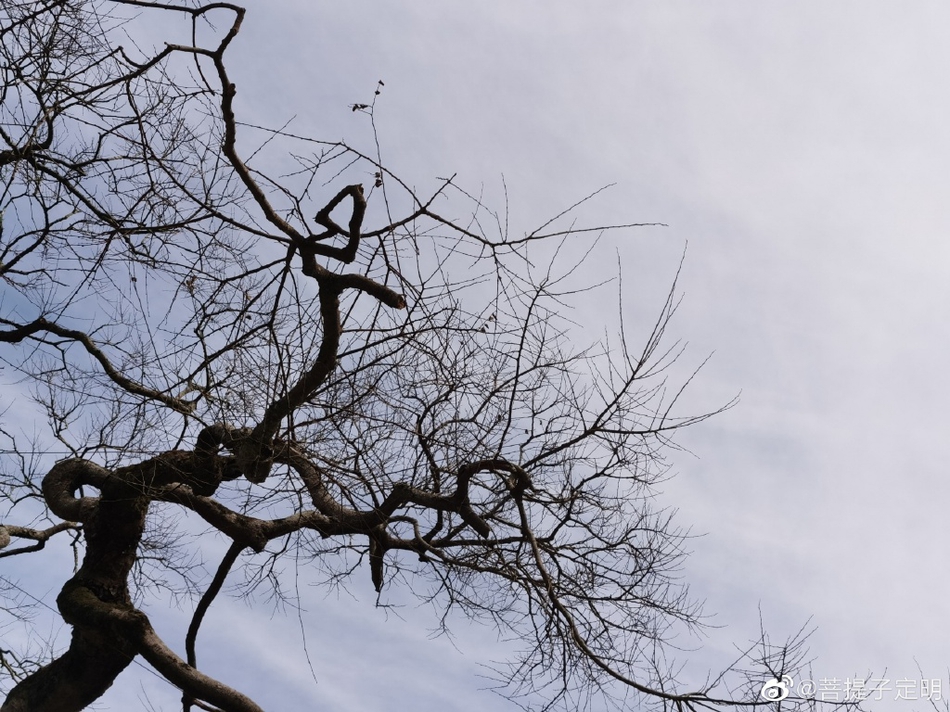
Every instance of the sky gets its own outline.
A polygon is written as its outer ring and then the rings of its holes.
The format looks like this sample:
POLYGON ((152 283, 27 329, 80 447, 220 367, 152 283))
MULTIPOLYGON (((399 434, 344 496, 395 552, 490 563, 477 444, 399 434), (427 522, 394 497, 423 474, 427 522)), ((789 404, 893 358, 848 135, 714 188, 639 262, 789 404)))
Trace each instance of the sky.
MULTIPOLYGON (((499 201, 505 180, 514 232, 526 232, 596 189, 609 184, 581 213, 590 224, 661 222, 668 226, 606 234, 590 275, 624 265, 623 305, 630 321, 645 326, 658 313, 682 258, 677 291, 683 298, 668 335, 689 345, 675 373, 686 379, 706 358, 682 405, 699 413, 740 397, 734 408, 681 434, 660 498, 696 536, 682 573, 711 616, 706 638, 681 640, 687 673, 702 675, 759 633, 760 615, 773 640, 809 628, 814 679, 888 678, 879 709, 919 710, 925 703, 897 699, 897 679, 938 678, 950 698, 950 672, 940 620, 950 588, 944 560, 950 533, 945 514, 950 386, 944 367, 950 339, 950 91, 948 87, 950 6, 936 2, 743 2, 510 0, 318 3, 282 0, 252 4, 230 59, 241 114, 247 122, 279 127, 291 118, 295 134, 368 142, 366 119, 348 105, 371 100, 378 81, 385 81, 375 112, 384 162, 410 183, 424 188, 443 175, 499 201)), ((239 601, 219 601, 200 642, 199 657, 268 709, 515 710, 487 690, 480 666, 504 655, 493 632, 459 623, 452 641, 427 635, 438 622, 426 609, 378 610, 369 586, 329 598, 308 591, 303 583, 305 613, 249 608, 239 601), (316 679, 299 651, 302 626, 316 679)), ((99 709, 120 709, 176 709, 178 694, 138 667, 124 674, 99 709)), ((597 293, 577 302, 576 321, 609 329, 597 293)), ((155 623, 167 640, 182 640, 188 612, 171 611, 155 623)))

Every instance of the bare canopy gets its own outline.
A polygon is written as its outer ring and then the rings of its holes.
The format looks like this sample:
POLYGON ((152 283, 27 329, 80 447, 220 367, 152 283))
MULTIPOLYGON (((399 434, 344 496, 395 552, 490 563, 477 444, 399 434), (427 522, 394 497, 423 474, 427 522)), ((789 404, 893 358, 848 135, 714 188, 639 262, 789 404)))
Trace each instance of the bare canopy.
MULTIPOLYGON (((354 148, 241 124, 227 64, 246 12, 228 3, 174 5, 130 0, 7 0, 0 11, 0 206, 2 210, 0 356, 40 404, 49 428, 27 444, 11 410, 0 424, 8 445, 0 482, 0 558, 40 551, 51 537, 72 537, 82 560, 72 574, 65 570, 55 606, 72 631, 68 646, 37 662, 5 647, 0 653, 7 696, 1 712, 79 711, 99 699, 137 656, 183 692, 183 707, 247 712, 261 708, 228 682, 211 679, 199 669, 195 646, 202 619, 232 570, 245 566, 255 584, 277 575, 275 562, 285 555, 320 564, 330 582, 365 574, 378 592, 405 583, 421 596, 516 632, 527 646, 500 674, 511 693, 575 708, 599 694, 638 697, 639 704, 684 709, 763 704, 751 682, 782 675, 794 662, 786 649, 765 648, 765 663, 751 678, 680 688, 662 664, 662 642, 673 624, 695 625, 699 611, 676 578, 683 536, 653 501, 651 486, 665 471, 663 451, 673 430, 703 418, 674 418, 677 389, 666 387, 665 370, 675 355, 661 349, 660 338, 674 307, 672 295, 638 350, 626 342, 579 348, 565 310, 575 284, 557 249, 567 240, 588 249, 596 230, 630 226, 561 227, 568 211, 529 234, 509 235, 506 223, 448 178, 422 196, 390 173, 377 157, 354 148), (168 570, 195 602, 182 660, 161 638, 137 598, 168 570), (176 554, 184 544, 163 516, 183 508, 230 547, 213 576, 188 566, 176 554), (183 22, 189 29, 154 50, 129 39, 156 14, 183 22), (29 454, 67 449, 65 460, 29 454)), ((372 117, 374 102, 352 107, 372 117)))

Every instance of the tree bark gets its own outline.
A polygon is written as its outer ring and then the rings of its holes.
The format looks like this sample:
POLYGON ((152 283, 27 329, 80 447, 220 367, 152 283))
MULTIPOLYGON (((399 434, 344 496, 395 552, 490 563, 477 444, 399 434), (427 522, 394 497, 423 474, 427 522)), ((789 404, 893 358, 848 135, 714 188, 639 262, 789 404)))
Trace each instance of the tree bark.
POLYGON ((74 492, 86 475, 100 475, 105 471, 92 463, 73 459, 56 465, 44 481, 44 489, 57 496, 48 497, 82 517, 86 548, 81 568, 64 586, 56 601, 64 620, 74 626, 70 646, 61 656, 17 684, 10 692, 0 712, 80 712, 102 695, 139 652, 145 616, 133 607, 128 588, 128 576, 135 561, 138 545, 143 533, 149 500, 144 497, 129 497, 127 491, 110 492, 105 487, 100 498, 76 498, 74 492))

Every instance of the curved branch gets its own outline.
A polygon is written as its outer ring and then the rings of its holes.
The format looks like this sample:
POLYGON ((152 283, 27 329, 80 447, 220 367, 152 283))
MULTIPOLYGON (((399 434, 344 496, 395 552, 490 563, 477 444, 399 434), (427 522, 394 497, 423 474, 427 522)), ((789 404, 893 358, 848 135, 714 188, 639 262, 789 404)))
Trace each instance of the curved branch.
POLYGON ((39 318, 27 324, 15 325, 5 319, 0 322, 13 328, 0 332, 0 342, 9 343, 18 343, 40 332, 47 332, 79 343, 101 366, 105 374, 116 384, 127 392, 160 402, 178 412, 187 415, 194 411, 195 403, 182 400, 149 388, 130 379, 117 370, 103 352, 96 345, 88 335, 83 332, 63 327, 44 318, 39 318))
POLYGON ((141 640, 140 654, 162 675, 193 698, 203 700, 214 705, 224 712, 263 712, 263 709, 247 696, 190 666, 173 652, 152 629, 151 625, 147 625, 141 640))
POLYGON ((186 635, 186 652, 189 664, 194 667, 196 663, 195 645, 198 631, 205 615, 211 604, 221 589, 228 573, 242 551, 246 548, 244 544, 233 542, 226 553, 219 566, 212 581, 197 605, 186 635))
POLYGON ((307 240, 308 247, 316 254, 333 258, 348 264, 355 259, 360 240, 360 232, 366 208, 366 202, 361 184, 354 184, 344 188, 323 208, 319 211, 315 217, 316 222, 326 228, 328 232, 318 238, 314 237, 307 240), (334 222, 330 216, 333 209, 348 195, 352 198, 353 208, 349 225, 349 232, 345 231, 334 222), (316 244, 316 239, 325 239, 335 235, 343 235, 349 238, 347 244, 341 248, 316 244))
POLYGON ((0 550, 11 544, 11 537, 21 538, 36 541, 35 545, 7 551, 0 551, 0 558, 42 550, 49 539, 59 532, 70 530, 76 531, 82 528, 73 522, 62 522, 43 530, 11 525, 0 525, 0 550))
POLYGON ((111 474, 99 465, 85 460, 71 459, 57 463, 43 479, 42 490, 44 498, 51 511, 64 520, 75 522, 88 522, 97 511, 100 498, 85 496, 78 498, 74 494, 81 485, 105 481, 111 474))

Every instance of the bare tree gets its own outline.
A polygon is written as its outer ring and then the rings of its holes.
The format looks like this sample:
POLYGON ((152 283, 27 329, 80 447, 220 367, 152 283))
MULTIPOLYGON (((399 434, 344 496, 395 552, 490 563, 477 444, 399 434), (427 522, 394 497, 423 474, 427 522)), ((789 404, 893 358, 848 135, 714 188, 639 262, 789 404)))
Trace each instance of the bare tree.
MULTIPOLYGON (((684 536, 653 502, 652 486, 665 472, 663 454, 673 431, 706 417, 674 417, 677 389, 667 390, 665 371, 675 355, 660 343, 675 304, 671 295, 641 349, 620 343, 577 349, 565 308, 575 288, 572 263, 561 267, 560 245, 592 238, 594 228, 561 228, 568 211, 528 235, 509 235, 505 221, 448 179, 423 197, 390 173, 378 158, 341 143, 318 141, 242 124, 235 114, 236 89, 224 61, 246 13, 230 3, 176 5, 132 0, 6 0, 0 13, 2 48, 0 307, 0 357, 44 412, 50 430, 28 445, 7 412, 0 558, 40 551, 51 537, 72 537, 82 560, 55 600, 73 634, 68 648, 36 655, 2 649, 0 667, 11 681, 3 712, 80 710, 101 697, 125 667, 139 656, 183 692, 183 709, 260 710, 248 697, 199 671, 195 644, 202 619, 234 567, 249 568, 249 586, 267 582, 282 555, 320 562, 332 583, 367 570, 377 591, 402 583, 443 605, 513 630, 529 642, 522 657, 500 672, 513 696, 536 691, 551 705, 581 706, 595 694, 637 696, 641 705, 684 708, 764 704, 756 688, 715 678, 695 689, 679 687, 662 663, 662 644, 673 624, 696 625, 699 611, 676 576, 684 536), (135 596, 173 572, 196 604, 182 659, 159 637, 135 596), (175 530, 160 519, 173 507, 188 510, 231 545, 211 576, 179 557, 175 530), (189 21, 191 34, 154 50, 133 39, 138 24, 157 13, 189 21), (42 451, 71 453, 54 464, 42 451), (465 219, 443 217, 466 205, 465 219)), ((780 676, 791 669, 793 650, 780 646, 761 655, 766 664, 743 681, 780 676)), ((2 590, 8 616, 25 612, 13 589, 2 590)))

